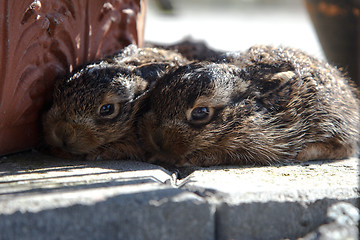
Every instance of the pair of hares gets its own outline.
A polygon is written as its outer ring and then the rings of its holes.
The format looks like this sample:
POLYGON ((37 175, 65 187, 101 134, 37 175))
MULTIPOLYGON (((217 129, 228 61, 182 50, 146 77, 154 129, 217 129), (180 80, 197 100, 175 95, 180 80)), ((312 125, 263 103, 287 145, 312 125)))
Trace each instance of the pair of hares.
POLYGON ((242 164, 253 163, 268 164, 280 161, 301 161, 319 159, 342 159, 355 154, 359 145, 360 111, 359 100, 346 78, 339 70, 325 62, 312 57, 296 49, 265 46, 252 47, 248 51, 218 54, 209 61, 190 61, 178 52, 157 48, 140 48, 129 46, 113 57, 89 64, 73 71, 69 77, 58 80, 55 85, 52 108, 44 115, 44 133, 47 143, 52 146, 89 159, 136 159, 152 162, 159 162, 179 166, 193 165, 202 166, 225 164, 242 164))

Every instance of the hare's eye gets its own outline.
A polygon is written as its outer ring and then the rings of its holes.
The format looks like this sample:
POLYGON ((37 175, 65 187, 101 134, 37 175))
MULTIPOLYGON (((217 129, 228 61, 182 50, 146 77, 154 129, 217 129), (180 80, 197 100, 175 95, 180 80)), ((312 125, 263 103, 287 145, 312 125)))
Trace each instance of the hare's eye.
POLYGON ((191 115, 192 120, 198 121, 202 120, 207 119, 210 113, 209 108, 205 107, 197 107, 192 110, 191 115))
POLYGON ((188 114, 188 119, 191 123, 196 124, 204 124, 210 121, 213 114, 214 110, 213 108, 205 107, 196 107, 191 110, 189 116, 188 114))
POLYGON ((108 117, 112 115, 115 111, 115 105, 113 104, 105 104, 101 106, 99 110, 99 115, 102 117, 108 117))

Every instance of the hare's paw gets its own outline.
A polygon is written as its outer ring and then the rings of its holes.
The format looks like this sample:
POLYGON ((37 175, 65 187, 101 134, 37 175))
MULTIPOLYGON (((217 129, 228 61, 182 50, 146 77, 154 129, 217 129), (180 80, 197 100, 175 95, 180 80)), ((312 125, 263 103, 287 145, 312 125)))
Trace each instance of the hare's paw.
POLYGON ((336 159, 338 160, 346 158, 353 156, 356 152, 357 148, 356 150, 355 144, 342 144, 335 141, 331 141, 327 142, 320 142, 307 144, 305 148, 299 152, 295 160, 302 161, 314 160, 331 159, 336 159))

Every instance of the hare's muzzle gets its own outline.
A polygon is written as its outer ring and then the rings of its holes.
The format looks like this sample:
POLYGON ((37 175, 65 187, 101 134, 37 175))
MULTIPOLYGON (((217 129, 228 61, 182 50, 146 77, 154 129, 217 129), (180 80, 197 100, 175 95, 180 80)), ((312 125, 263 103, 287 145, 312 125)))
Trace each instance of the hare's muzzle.
POLYGON ((88 154, 95 150, 101 145, 100 141, 93 131, 81 125, 63 120, 58 120, 49 131, 49 129, 45 129, 45 139, 48 144, 62 149, 73 154, 88 154))
POLYGON ((72 143, 76 142, 76 135, 75 130, 72 125, 68 123, 63 121, 59 121, 55 126, 48 138, 47 141, 49 144, 65 149, 66 149, 73 144, 72 143))
POLYGON ((169 128, 161 128, 163 129, 158 129, 154 131, 149 134, 149 142, 151 146, 151 151, 153 155, 152 158, 154 158, 158 161, 165 162, 175 162, 182 158, 186 153, 188 148, 181 134, 179 134, 176 130, 169 128))

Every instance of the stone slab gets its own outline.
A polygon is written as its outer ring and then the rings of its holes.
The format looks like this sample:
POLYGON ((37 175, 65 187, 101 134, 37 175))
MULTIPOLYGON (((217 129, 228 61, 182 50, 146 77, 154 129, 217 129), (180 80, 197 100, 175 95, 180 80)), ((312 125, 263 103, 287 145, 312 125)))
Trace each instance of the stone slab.
POLYGON ((33 153, 28 153, 0 159, 0 239, 137 239, 212 239, 214 226, 213 216, 210 205, 196 194, 173 187, 168 183, 172 175, 162 167, 139 162, 127 161, 100 161, 96 162, 72 161, 67 161, 33 153))
POLYGON ((210 197, 211 201, 217 205, 216 212, 217 234, 216 239, 265 239, 281 239, 285 238, 294 239, 305 235, 318 226, 326 222, 327 209, 333 204, 340 201, 345 201, 356 205, 359 194, 358 178, 359 172, 359 158, 352 158, 347 160, 337 161, 316 161, 294 164, 281 164, 263 167, 246 166, 222 167, 212 167, 205 169, 198 169, 191 174, 185 189, 194 191, 202 189, 204 196, 214 193, 217 197, 210 197))
POLYGON ((197 168, 189 177, 188 187, 199 187, 212 189, 230 196, 226 199, 228 203, 234 204, 250 202, 265 202, 272 201, 285 202, 300 201, 304 203, 314 202, 325 197, 332 199, 349 199, 358 197, 359 189, 359 159, 355 157, 349 159, 337 161, 312 161, 300 163, 275 164, 271 166, 223 166, 204 168, 197 168))
POLYGON ((348 202, 355 205, 359 197, 358 179, 359 171, 359 158, 353 158, 341 161, 316 161, 297 164, 282 164, 264 167, 256 166, 222 166, 203 168, 166 169, 160 166, 134 161, 84 161, 59 159, 32 152, 0 158, 0 239, 265 239, 295 239, 305 236, 327 222, 327 212, 330 206, 338 202, 348 202))
POLYGON ((348 203, 340 202, 335 204, 328 208, 327 213, 327 218, 326 223, 322 225, 302 238, 297 240, 319 240, 323 239, 330 240, 355 239, 359 239, 359 230, 357 226, 360 218, 359 213, 359 209, 348 203))

